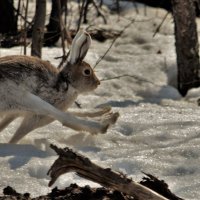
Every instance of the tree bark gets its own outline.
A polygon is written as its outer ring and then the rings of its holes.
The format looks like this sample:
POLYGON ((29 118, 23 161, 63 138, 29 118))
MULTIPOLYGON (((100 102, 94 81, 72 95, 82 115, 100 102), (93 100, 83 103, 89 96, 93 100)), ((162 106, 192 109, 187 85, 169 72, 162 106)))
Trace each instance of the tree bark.
POLYGON ((200 85, 199 72, 200 68, 199 57, 199 45, 198 41, 197 28, 195 20, 195 10, 193 0, 182 1, 178 0, 172 0, 173 10, 173 14, 175 26, 175 35, 176 43, 175 41, 177 58, 178 76, 177 78, 178 82, 178 89, 180 93, 184 96, 186 95, 188 90, 195 87, 199 87, 200 85))
POLYGON ((51 46, 55 44, 59 39, 61 35, 60 18, 60 11, 62 14, 63 10, 63 9, 67 1, 68 0, 52 0, 52 7, 50 16, 49 23, 47 26, 47 32, 45 34, 44 38, 45 46, 51 46), (60 1, 60 7, 59 9, 59 5, 58 1, 60 1), (61 11, 59 10, 61 7, 61 11))
POLYGON ((34 22, 33 29, 32 38, 31 55, 34 56, 41 57, 42 53, 43 40, 44 36, 45 16, 46 18, 46 0, 37 0, 36 3, 36 10, 34 22))
POLYGON ((5 34, 11 35, 15 35, 17 32, 17 18, 16 18, 14 9, 13 4, 13 0, 0 0, 0 33, 5 34))

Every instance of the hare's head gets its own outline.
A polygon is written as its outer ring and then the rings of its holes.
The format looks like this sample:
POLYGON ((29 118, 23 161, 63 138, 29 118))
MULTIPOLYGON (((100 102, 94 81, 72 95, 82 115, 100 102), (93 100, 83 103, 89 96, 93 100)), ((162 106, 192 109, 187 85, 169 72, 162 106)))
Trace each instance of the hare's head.
POLYGON ((88 92, 93 90, 97 88, 97 87, 100 83, 99 79, 96 76, 93 70, 89 64, 84 61, 83 60, 86 55, 91 43, 91 38, 89 34, 87 32, 83 31, 79 31, 73 41, 72 44, 67 64, 64 67, 61 71, 62 76, 67 78, 70 84, 80 93, 88 92))

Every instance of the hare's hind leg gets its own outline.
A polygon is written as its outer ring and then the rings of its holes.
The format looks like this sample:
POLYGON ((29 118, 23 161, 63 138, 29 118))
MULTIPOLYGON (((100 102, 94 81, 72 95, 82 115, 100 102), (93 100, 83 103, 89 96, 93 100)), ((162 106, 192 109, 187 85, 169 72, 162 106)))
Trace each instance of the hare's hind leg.
POLYGON ((10 123, 18 117, 18 115, 14 114, 9 114, 5 116, 0 123, 0 132, 4 130, 10 123))
POLYGON ((38 128, 46 125, 55 120, 52 118, 40 115, 36 115, 30 114, 24 118, 20 126, 17 130, 14 135, 9 142, 10 143, 17 143, 24 137, 29 133, 34 130, 38 128))
POLYGON ((33 120, 31 121, 29 117, 26 116, 23 120, 21 124, 17 130, 14 135, 9 142, 10 143, 16 143, 21 139, 27 134, 34 129, 34 125, 33 120))

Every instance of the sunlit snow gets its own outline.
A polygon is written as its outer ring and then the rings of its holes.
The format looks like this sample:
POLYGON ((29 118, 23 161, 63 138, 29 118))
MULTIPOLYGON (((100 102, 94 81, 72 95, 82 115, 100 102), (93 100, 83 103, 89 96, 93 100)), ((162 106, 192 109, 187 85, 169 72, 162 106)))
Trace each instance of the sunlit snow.
MULTIPOLYGON (((88 157, 94 162, 102 166, 126 173, 136 181, 140 181, 143 175, 142 171, 152 174, 166 181, 169 185, 171 190, 182 198, 193 200, 199 199, 200 193, 200 110, 196 101, 200 94, 200 89, 191 90, 187 97, 182 99, 175 87, 176 83, 176 60, 173 30, 173 19, 169 14, 160 31, 154 38, 153 34, 165 15, 165 10, 147 8, 147 17, 141 7, 137 16, 134 7, 120 16, 112 16, 108 18, 110 29, 121 30, 131 19, 136 18, 136 22, 131 25, 116 42, 105 58, 95 69, 99 79, 105 79, 127 74, 133 76, 104 81, 95 92, 86 96, 79 96, 78 101, 85 108, 91 108, 109 105, 113 107, 113 111, 117 111, 121 114, 115 126, 111 127, 106 134, 93 136, 88 133, 79 133, 64 127, 57 121, 49 125, 31 132, 17 145, 7 144, 19 124, 20 119, 16 120, 0 134, 0 195, 3 188, 9 185, 13 187, 19 192, 30 192, 33 197, 46 193, 52 189, 47 187, 50 179, 46 174, 57 156, 49 147, 50 142, 61 147, 68 146, 88 157)), ((106 51, 112 41, 108 40, 105 44, 93 41, 91 49, 87 56, 87 60, 94 65, 95 61, 106 51)), ((84 180, 71 173, 61 176, 54 186, 61 188, 75 182, 81 185, 89 184, 95 186, 97 184, 84 180)), ((54 58, 61 55, 63 50, 59 47, 43 49, 43 58, 50 60, 56 65, 60 62, 54 58)), ((10 49, 0 49, 0 56, 18 54, 22 53, 21 46, 10 49)), ((75 105, 72 109, 78 109, 75 105)))

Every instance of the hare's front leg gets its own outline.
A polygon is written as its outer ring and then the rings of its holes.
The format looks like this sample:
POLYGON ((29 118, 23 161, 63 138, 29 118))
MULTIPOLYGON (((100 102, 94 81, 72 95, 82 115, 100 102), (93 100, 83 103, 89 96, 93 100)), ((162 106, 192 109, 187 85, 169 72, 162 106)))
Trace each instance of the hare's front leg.
POLYGON ((100 118, 101 116, 100 120, 102 124, 108 124, 112 125, 115 124, 119 116, 119 113, 117 112, 115 113, 111 112, 111 107, 103 107, 105 108, 93 109, 92 111, 82 112, 69 112, 76 116, 81 117, 85 117, 96 118, 96 117, 98 118, 97 121, 99 121, 99 116, 100 118))
POLYGON ((108 106, 106 107, 95 109, 84 111, 86 110, 82 111, 81 109, 81 112, 75 112, 77 111, 69 112, 72 114, 78 117, 89 117, 91 118, 100 117, 105 114, 110 112, 111 111, 111 107, 108 106))
MULTIPOLYGON (((17 130, 14 135, 9 142, 10 143, 17 143, 24 137, 29 133, 34 130, 38 128, 46 125, 54 121, 54 119, 43 115, 37 115, 30 114, 26 115, 21 123, 20 127, 17 130)), ((116 113, 108 113, 104 116, 103 120, 105 120, 106 121, 102 123, 105 123, 109 121, 110 124, 114 124, 118 116, 116 113)), ((97 112, 99 114, 100 110, 95 113, 94 113, 96 116, 97 112)), ((104 110, 105 112, 105 109, 104 110)))
POLYGON ((39 115, 45 115, 53 118, 61 122, 63 125, 71 128, 78 131, 85 131, 89 132, 93 134, 100 133, 105 133, 110 124, 110 120, 103 123, 100 123, 92 121, 85 120, 78 118, 75 117, 71 114, 66 112, 66 113, 59 110, 50 104, 46 102, 39 97, 27 91, 23 91, 20 99, 18 102, 19 109, 21 109, 25 111, 29 111, 39 115))

